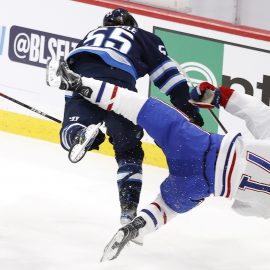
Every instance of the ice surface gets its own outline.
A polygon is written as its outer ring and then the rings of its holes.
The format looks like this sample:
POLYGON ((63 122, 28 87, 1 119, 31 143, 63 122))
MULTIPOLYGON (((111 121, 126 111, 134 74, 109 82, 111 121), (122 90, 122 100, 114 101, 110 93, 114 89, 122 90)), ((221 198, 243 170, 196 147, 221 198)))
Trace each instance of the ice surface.
MULTIPOLYGON (((220 198, 211 198, 195 209, 174 219, 171 223, 151 235, 147 236, 143 247, 132 244, 122 252, 117 260, 104 263, 99 263, 104 247, 119 227, 119 210, 116 180, 116 164, 113 158, 96 153, 88 153, 80 163, 73 164, 68 161, 67 154, 59 145, 0 132, 0 270, 87 270, 104 269, 127 270, 264 270, 270 270, 270 220, 239 216, 230 209, 231 202, 220 198)), ((144 182, 140 208, 153 200, 159 189, 159 184, 167 175, 167 170, 144 165, 144 182)))

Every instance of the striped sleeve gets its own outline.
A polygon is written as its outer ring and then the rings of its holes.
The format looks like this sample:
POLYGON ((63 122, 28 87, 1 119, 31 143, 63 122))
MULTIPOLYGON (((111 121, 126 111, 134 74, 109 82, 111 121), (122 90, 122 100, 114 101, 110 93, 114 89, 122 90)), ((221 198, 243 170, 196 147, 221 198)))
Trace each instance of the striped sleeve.
POLYGON ((159 88, 161 92, 167 95, 177 86, 182 83, 187 83, 186 79, 184 75, 180 73, 175 63, 169 59, 163 62, 151 72, 150 73, 150 78, 153 83, 159 88))

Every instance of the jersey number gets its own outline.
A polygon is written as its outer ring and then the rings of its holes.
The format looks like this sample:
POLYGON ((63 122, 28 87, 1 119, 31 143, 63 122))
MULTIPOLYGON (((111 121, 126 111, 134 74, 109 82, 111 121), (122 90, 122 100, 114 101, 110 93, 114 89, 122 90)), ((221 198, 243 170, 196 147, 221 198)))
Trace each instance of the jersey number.
POLYGON ((131 48, 132 44, 129 39, 133 40, 134 38, 133 34, 121 28, 115 28, 109 35, 110 28, 100 28, 90 33, 89 33, 85 41, 84 40, 84 45, 99 47, 103 47, 110 48, 117 50, 124 54, 127 54, 131 48))
MULTIPOLYGON (((241 183, 239 187, 240 189, 244 190, 248 189, 253 190, 258 192, 262 192, 270 195, 270 185, 268 184, 259 182, 252 179, 251 176, 245 175, 243 175, 241 181, 241 183)), ((250 152, 248 152, 247 155, 247 160, 252 163, 269 173, 270 173, 270 162, 250 152)))

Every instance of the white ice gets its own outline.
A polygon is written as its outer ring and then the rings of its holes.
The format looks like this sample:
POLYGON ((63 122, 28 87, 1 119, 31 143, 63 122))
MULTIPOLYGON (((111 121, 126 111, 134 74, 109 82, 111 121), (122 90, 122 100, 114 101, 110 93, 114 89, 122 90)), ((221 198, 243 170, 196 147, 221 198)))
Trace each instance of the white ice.
MULTIPOLYGON (((104 247, 119 227, 119 210, 116 180, 116 165, 113 158, 96 153, 89 153, 80 163, 72 164, 68 161, 67 153, 56 144, 0 132, 0 270, 86 270, 104 269, 127 270, 252 270, 270 270, 270 220, 239 216, 230 209, 231 202, 218 198, 210 198, 203 204, 186 214, 179 216, 166 226, 145 238, 145 242, 143 247, 132 244, 123 251, 117 260, 104 263, 99 263, 104 247)), ((159 190, 159 184, 167 175, 167 170, 144 165, 144 183, 140 208, 152 201, 159 190)))

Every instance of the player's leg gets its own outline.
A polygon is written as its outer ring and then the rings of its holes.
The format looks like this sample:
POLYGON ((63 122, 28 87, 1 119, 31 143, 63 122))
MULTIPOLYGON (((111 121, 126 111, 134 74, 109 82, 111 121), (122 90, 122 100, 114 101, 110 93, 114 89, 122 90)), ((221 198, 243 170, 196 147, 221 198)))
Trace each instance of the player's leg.
POLYGON ((130 121, 112 112, 108 112, 105 121, 110 142, 113 144, 116 160, 118 165, 117 180, 121 210, 121 216, 120 220, 122 224, 125 224, 132 220, 136 215, 137 211, 137 207, 139 202, 142 183, 142 164, 144 155, 141 144, 141 139, 143 135, 143 131, 140 127, 135 125, 130 121))
MULTIPOLYGON (((61 144, 64 149, 69 150, 86 127, 92 124, 97 124, 103 121, 104 114, 105 114, 103 110, 85 100, 82 96, 76 94, 66 98, 64 117, 61 130, 60 131, 60 138, 61 144)), ((100 144, 105 140, 105 136, 100 130, 91 146, 89 146, 89 150, 98 149, 100 144)))
POLYGON ((138 239, 142 239, 144 236, 157 230, 162 226, 166 224, 172 219, 177 216, 177 213, 170 209, 163 200, 160 194, 155 198, 157 199, 144 208, 139 212, 137 217, 131 222, 125 226, 119 229, 115 235, 105 248, 103 256, 101 260, 102 261, 112 260, 118 257, 118 256, 123 249, 128 243, 130 241, 138 239))
MULTIPOLYGON (((120 202, 124 218, 132 219, 136 214, 137 206, 139 201, 141 186, 142 170, 141 166, 143 158, 143 152, 140 140, 143 134, 142 129, 122 117, 115 114, 108 114, 108 117, 106 121, 107 130, 114 145, 117 161, 119 166, 118 173, 119 182, 118 180, 120 202)), ((83 85, 81 76, 71 71, 65 62, 56 62, 50 61, 47 67, 47 85, 58 87, 61 89, 73 91, 87 98, 95 100, 95 103, 100 105, 104 103, 101 101, 105 96, 109 97, 109 103, 104 105, 109 111, 111 101, 114 97, 114 91, 117 91, 118 87, 107 83, 89 78, 83 77, 87 82, 96 83, 100 92, 93 93, 91 88, 83 85), (112 86, 113 88, 106 88, 106 85, 112 86)), ((70 131, 69 121, 74 109, 66 110, 66 114, 65 118, 67 122, 61 132, 63 139, 68 140, 68 136, 72 137, 75 132, 69 135, 70 131), (70 110, 72 113, 68 113, 70 110)), ((136 110, 134 104, 125 104, 128 106, 133 108, 136 115, 136 110)), ((92 106, 96 106, 87 101, 92 106)), ((104 110, 102 114, 106 113, 104 110)))
MULTIPOLYGON (((205 147, 207 147, 209 143, 209 134, 189 122, 188 118, 177 110, 160 101, 142 96, 123 88, 118 87, 112 84, 99 81, 91 78, 81 77, 82 86, 90 88, 87 94, 83 91, 80 94, 84 96, 92 103, 108 111, 112 110, 118 114, 123 115, 124 117, 146 129, 150 136, 155 139, 158 144, 166 154, 167 158, 171 156, 173 158, 180 153, 189 153, 190 156, 194 156, 197 150, 195 149, 199 149, 201 155, 204 155, 205 147), (198 148, 197 143, 204 146, 198 148)), ((80 87, 77 87, 75 91, 80 93, 80 87)))

